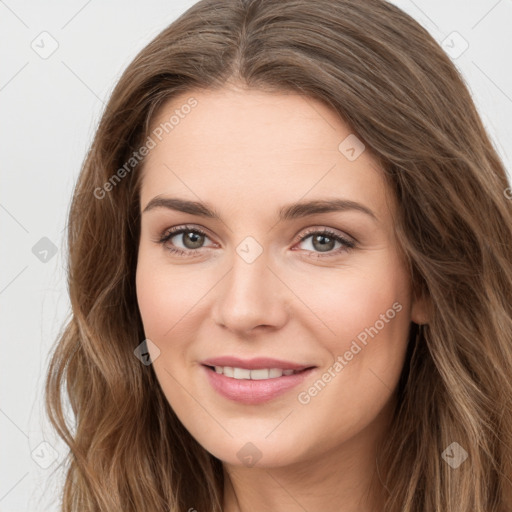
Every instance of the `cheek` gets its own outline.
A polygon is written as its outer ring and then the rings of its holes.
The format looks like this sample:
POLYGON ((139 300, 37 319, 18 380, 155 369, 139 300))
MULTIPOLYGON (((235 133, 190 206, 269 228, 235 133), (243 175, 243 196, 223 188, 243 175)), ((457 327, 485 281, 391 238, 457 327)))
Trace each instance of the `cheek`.
POLYGON ((400 334, 408 330, 410 319, 410 303, 409 278, 403 267, 393 255, 386 251, 381 251, 371 256, 372 263, 348 268, 340 268, 338 273, 332 271, 324 277, 319 273, 314 280, 301 281, 295 280, 294 290, 299 297, 304 297, 310 310, 314 313, 314 317, 309 314, 303 316, 303 319, 310 318, 309 329, 315 329, 332 355, 342 353, 350 348, 351 341, 358 337, 364 344, 365 338, 371 339, 371 335, 378 331, 380 337, 388 339, 390 344, 399 343, 400 334))
POLYGON ((158 357, 153 358, 152 366, 165 396, 170 404, 179 409, 185 398, 176 382, 184 382, 186 368, 183 362, 185 357, 187 341, 187 336, 179 336, 180 331, 185 323, 183 319, 188 319, 193 313, 193 304, 198 301, 197 293, 192 293, 186 279, 180 278, 179 273, 167 271, 144 254, 140 254, 136 274, 136 283, 137 299, 146 338, 152 341, 159 349, 158 357))
POLYGON ((142 261, 138 263, 136 278, 137 300, 143 323, 146 336, 151 339, 160 339, 168 329, 172 326, 174 307, 172 293, 165 293, 166 287, 166 283, 160 273, 156 272, 151 272, 151 268, 142 261))
POLYGON ((194 282, 193 277, 189 272, 180 272, 158 262, 144 254, 140 254, 136 274, 136 282, 137 300, 143 323, 146 336, 151 339, 162 340, 170 337, 179 320, 194 314, 194 306, 205 292, 194 282))
POLYGON ((408 274, 396 258, 383 251, 380 258, 375 258, 374 264, 340 273, 338 279, 331 277, 328 287, 309 286, 310 306, 328 328, 317 332, 326 332, 317 338, 329 355, 324 362, 326 371, 310 389, 303 389, 304 394, 299 399, 300 404, 310 404, 305 408, 321 417, 326 403, 343 403, 353 416, 355 426, 370 420, 387 401, 399 378, 402 370, 409 335, 411 299, 408 274))
POLYGON ((339 432, 336 442, 354 435, 375 419, 388 402, 398 382, 402 370, 408 339, 410 320, 410 298, 407 274, 398 266, 384 265, 372 272, 367 267, 364 273, 345 274, 338 283, 332 282, 333 291, 328 295, 318 295, 316 306, 322 314, 322 320, 335 332, 336 336, 328 332, 319 340, 330 355, 322 375, 308 387, 303 387, 297 399, 301 406, 301 411, 315 429, 320 429, 329 423, 334 432, 339 432))

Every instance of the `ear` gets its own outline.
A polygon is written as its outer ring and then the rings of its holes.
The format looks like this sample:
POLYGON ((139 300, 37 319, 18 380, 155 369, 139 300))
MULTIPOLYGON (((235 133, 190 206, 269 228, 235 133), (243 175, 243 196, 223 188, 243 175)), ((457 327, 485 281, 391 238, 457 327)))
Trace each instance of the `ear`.
POLYGON ((426 324, 430 322, 431 316, 431 305, 430 298, 424 293, 413 294, 411 309, 411 320, 417 324, 426 324))

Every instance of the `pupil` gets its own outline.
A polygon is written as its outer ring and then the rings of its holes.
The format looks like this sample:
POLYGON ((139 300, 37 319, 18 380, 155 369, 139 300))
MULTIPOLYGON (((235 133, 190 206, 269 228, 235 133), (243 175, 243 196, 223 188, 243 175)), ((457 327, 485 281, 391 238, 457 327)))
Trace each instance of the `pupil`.
POLYGON ((334 240, 333 240, 328 237, 324 235, 318 235, 313 238, 313 245, 314 247, 322 252, 325 252, 333 248, 333 246, 334 240), (328 242, 327 243, 323 242, 322 243, 322 239, 323 241, 327 240, 328 242), (316 245, 317 241, 320 245, 316 245))
POLYGON ((191 232, 187 232, 187 235, 184 239, 184 243, 186 247, 193 249, 201 247, 204 237, 204 236, 198 233, 191 232))

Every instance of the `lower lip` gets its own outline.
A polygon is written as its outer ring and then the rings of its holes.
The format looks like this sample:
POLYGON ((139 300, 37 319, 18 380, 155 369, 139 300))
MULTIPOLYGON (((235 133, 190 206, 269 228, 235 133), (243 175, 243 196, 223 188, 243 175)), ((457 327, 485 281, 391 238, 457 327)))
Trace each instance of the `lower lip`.
POLYGON ((259 404, 269 401, 283 394, 303 382, 316 368, 310 368, 299 373, 270 379, 257 380, 241 379, 234 379, 218 373, 208 367, 203 365, 210 383, 215 390, 224 397, 237 402, 250 405, 259 404))

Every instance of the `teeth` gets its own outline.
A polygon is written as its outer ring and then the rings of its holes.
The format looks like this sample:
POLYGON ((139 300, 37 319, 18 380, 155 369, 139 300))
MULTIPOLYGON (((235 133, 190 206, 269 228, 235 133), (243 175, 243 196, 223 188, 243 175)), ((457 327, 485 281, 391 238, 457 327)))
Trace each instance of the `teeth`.
POLYGON ((234 367, 233 370, 234 375, 232 376, 236 379, 250 379, 251 377, 251 370, 238 368, 234 367))
POLYGON ((267 369, 254 369, 250 371, 250 378, 253 380, 259 380, 268 379, 269 377, 269 370, 267 369))
POLYGON ((276 368, 266 369, 245 369, 243 368, 215 366, 214 368, 216 373, 225 375, 225 376, 240 380, 260 380, 278 378, 283 376, 288 376, 298 372, 299 371, 290 369, 284 370, 276 368))

